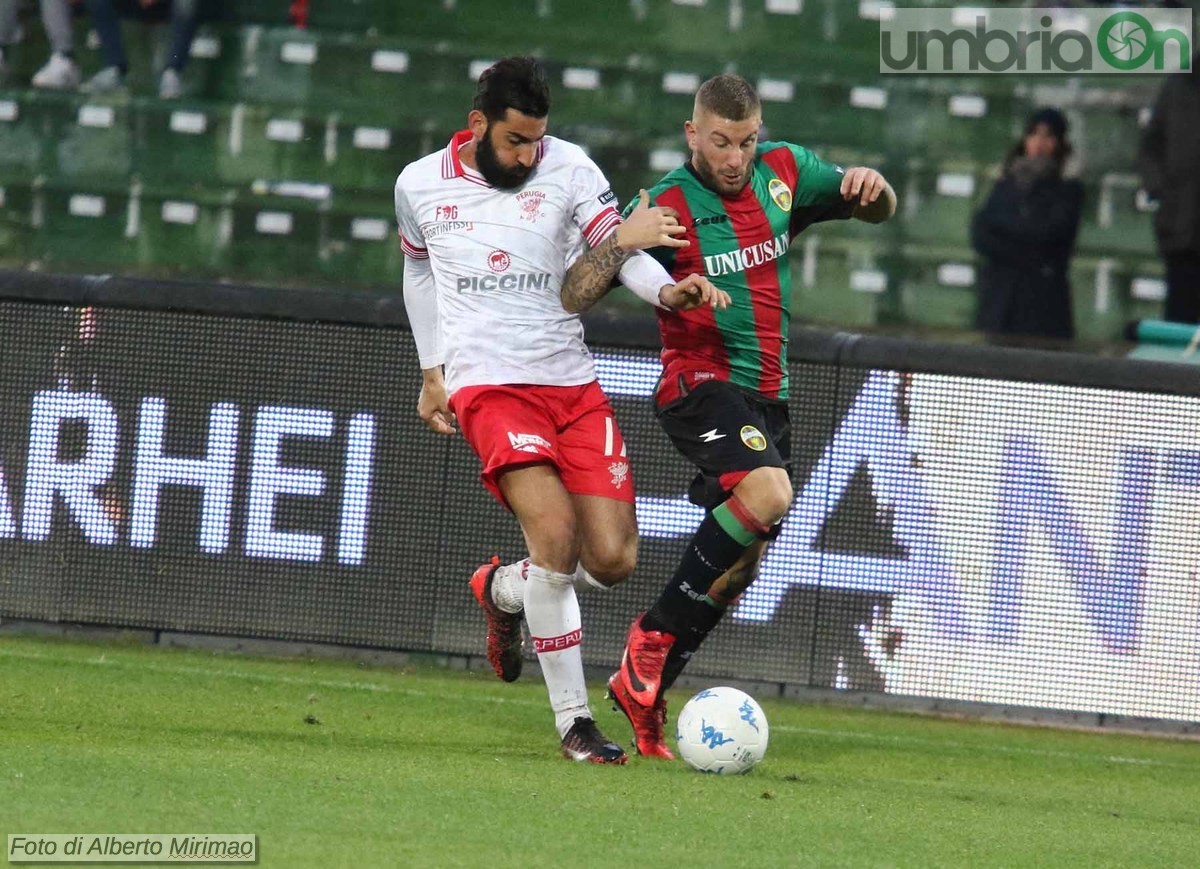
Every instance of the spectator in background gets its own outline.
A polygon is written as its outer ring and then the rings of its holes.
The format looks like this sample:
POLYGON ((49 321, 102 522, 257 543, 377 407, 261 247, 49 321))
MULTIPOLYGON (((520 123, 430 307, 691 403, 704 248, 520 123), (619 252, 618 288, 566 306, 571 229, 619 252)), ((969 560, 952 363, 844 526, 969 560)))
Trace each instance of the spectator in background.
POLYGON ((1072 149, 1067 139, 1067 120, 1061 112, 1047 107, 1030 116, 1023 135, 1005 161, 1001 176, 973 220, 970 233, 973 247, 983 259, 978 278, 979 298, 975 327, 991 334, 1072 338, 1074 333, 1068 270, 1081 217, 1083 190, 1079 180, 1063 178, 1063 166, 1072 149))
POLYGON ((1167 77, 1160 91, 1149 122, 1143 134, 1139 157, 1144 188, 1160 204, 1154 220, 1158 246, 1166 267, 1167 293, 1164 317, 1170 321, 1200 323, 1200 171, 1200 77, 1194 71, 1200 57, 1199 50, 1192 60, 1192 70, 1167 77))
POLYGON ((130 11, 149 20, 161 20, 169 14, 171 24, 170 49, 160 80, 159 95, 161 99, 174 99, 182 94, 181 74, 189 58, 191 45, 197 29, 197 0, 87 0, 87 6, 101 43, 101 50, 105 66, 83 85, 83 90, 93 93, 109 92, 123 87, 128 65, 122 38, 119 11, 130 11))
MULTIPOLYGON (((81 78, 79 68, 75 60, 71 14, 67 0, 40 0, 41 19, 52 51, 50 58, 34 75, 31 82, 34 87, 49 89, 73 89, 79 86, 81 78)), ((0 79, 5 75, 5 47, 20 41, 21 29, 18 19, 19 0, 0 0, 0 79)))

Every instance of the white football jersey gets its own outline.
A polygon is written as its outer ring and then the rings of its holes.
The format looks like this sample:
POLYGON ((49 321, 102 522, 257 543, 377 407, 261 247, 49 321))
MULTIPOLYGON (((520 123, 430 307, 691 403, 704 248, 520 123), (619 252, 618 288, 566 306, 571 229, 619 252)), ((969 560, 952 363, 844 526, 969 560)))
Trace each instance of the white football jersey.
POLYGON ((540 141, 538 165, 521 189, 493 189, 478 172, 460 162, 458 150, 472 138, 469 130, 456 134, 446 148, 409 164, 398 177, 395 189, 396 212, 405 256, 415 259, 428 258, 432 271, 445 381, 450 393, 465 386, 511 384, 578 385, 595 380, 594 362, 584 342, 580 317, 563 310, 559 290, 568 267, 587 248, 600 244, 621 223, 616 199, 602 172, 578 145, 547 136, 540 141))

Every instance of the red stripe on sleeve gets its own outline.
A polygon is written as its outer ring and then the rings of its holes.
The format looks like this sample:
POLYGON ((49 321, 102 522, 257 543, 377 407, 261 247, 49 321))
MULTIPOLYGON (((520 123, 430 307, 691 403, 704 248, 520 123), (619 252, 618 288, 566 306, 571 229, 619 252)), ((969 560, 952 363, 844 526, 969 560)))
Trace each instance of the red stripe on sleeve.
POLYGON ((411 243, 401 234, 400 236, 402 249, 405 255, 415 259, 427 259, 429 255, 427 248, 416 246, 411 243))
POLYGON ((594 234, 602 227, 605 222, 610 221, 615 218, 619 223, 620 219, 619 213, 612 206, 608 206, 592 218, 583 230, 584 235, 589 239, 589 243, 594 234))

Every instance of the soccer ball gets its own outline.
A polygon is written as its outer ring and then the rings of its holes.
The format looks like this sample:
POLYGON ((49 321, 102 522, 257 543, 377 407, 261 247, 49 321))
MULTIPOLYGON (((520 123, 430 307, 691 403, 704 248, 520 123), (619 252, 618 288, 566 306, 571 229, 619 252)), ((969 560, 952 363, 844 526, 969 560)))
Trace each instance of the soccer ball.
POLYGON ((716 687, 703 690, 690 699, 677 716, 676 737, 680 756, 692 768, 705 773, 740 774, 749 770, 763 758, 768 745, 768 722, 759 704, 746 693, 731 687, 716 687))

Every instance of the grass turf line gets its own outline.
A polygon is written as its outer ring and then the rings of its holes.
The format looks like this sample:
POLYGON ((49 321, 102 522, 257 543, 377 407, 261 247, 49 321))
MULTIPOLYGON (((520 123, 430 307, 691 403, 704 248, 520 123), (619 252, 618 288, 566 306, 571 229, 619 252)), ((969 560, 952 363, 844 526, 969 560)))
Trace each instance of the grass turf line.
MULTIPOLYGON (((1200 844, 1200 746, 1188 742, 940 720, 885 712, 828 708, 764 701, 772 732, 768 758, 746 777, 721 778, 634 757, 626 768, 595 767, 561 760, 542 684, 531 680, 504 686, 489 675, 432 668, 374 669, 345 662, 246 658, 237 655, 38 638, 0 637, 0 832, 253 832, 259 836, 260 866, 627 866, 653 859, 702 866, 1019 866, 1190 865, 1200 844)), ((628 748, 628 725, 601 700, 601 686, 592 686, 593 709, 603 730, 628 748)), ((671 696, 673 711, 687 698, 671 696)))

